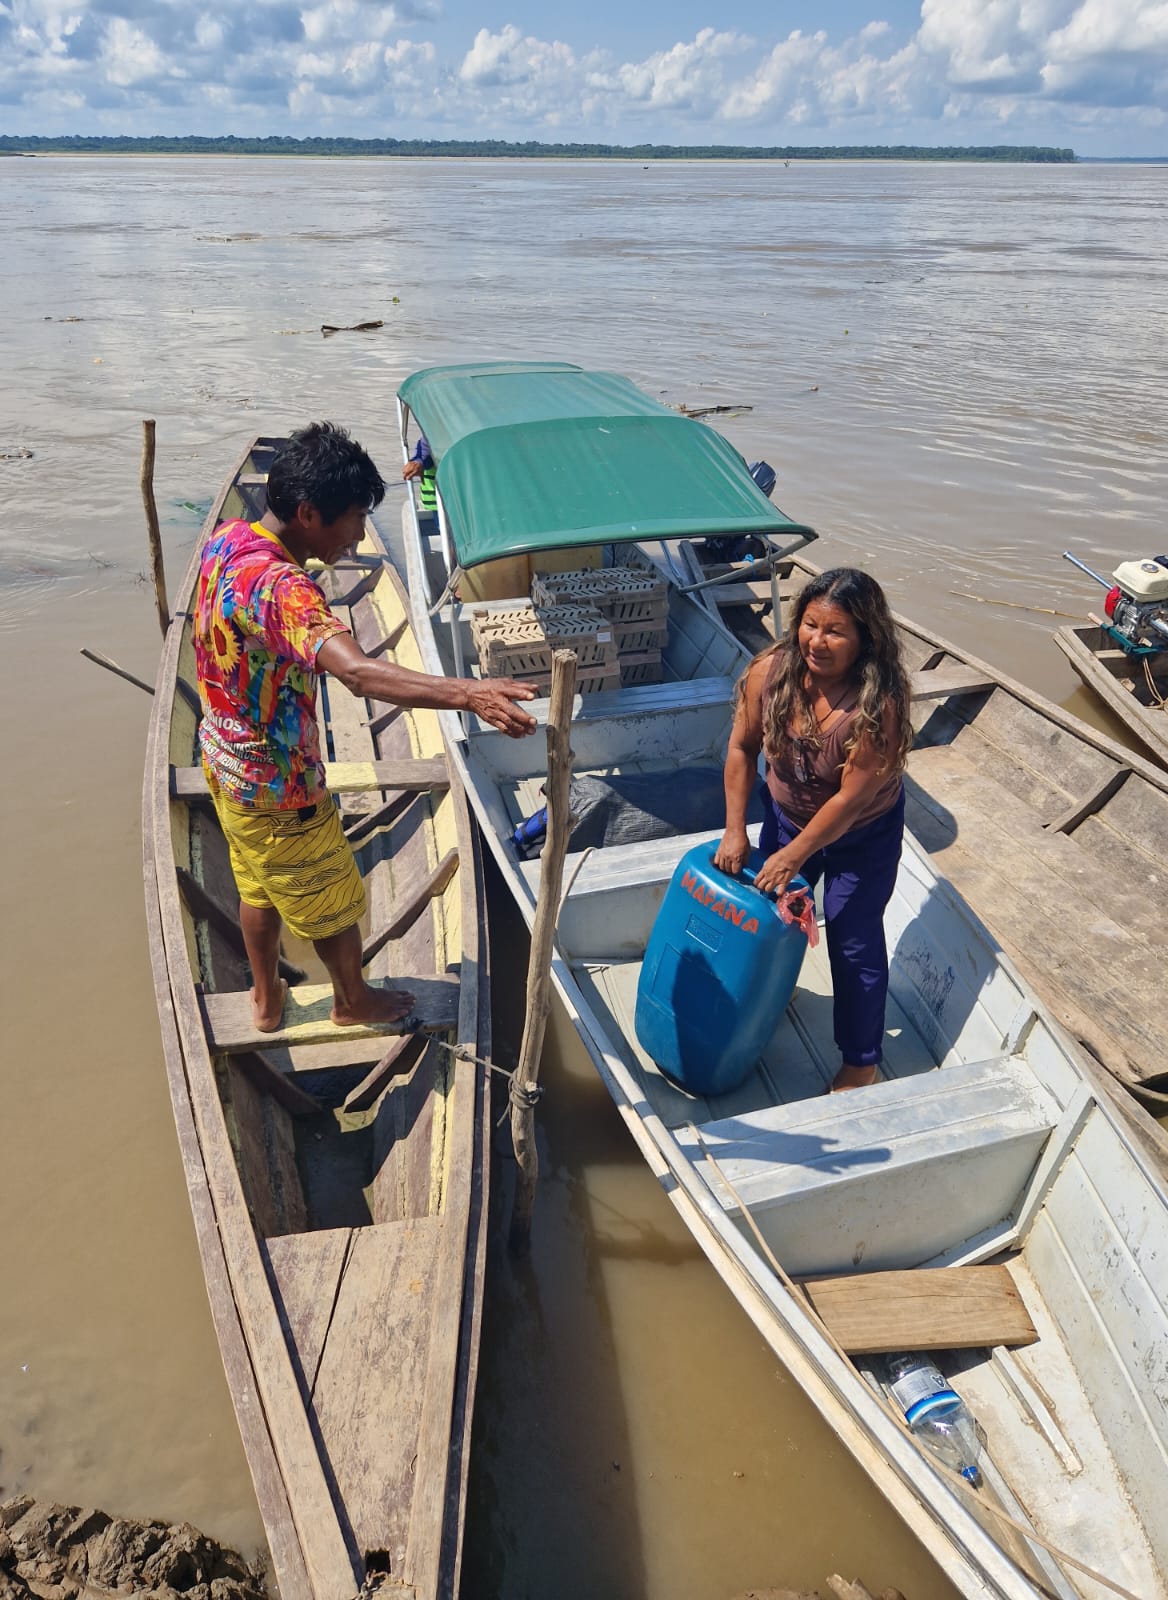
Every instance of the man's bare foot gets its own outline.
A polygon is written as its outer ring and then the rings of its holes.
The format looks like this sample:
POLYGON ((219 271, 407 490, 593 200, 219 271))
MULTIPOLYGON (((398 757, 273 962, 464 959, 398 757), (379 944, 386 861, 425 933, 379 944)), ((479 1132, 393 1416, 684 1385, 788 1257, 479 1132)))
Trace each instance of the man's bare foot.
POLYGON ((330 1019, 339 1026, 386 1024, 401 1021, 409 1015, 415 1004, 414 996, 406 991, 382 989, 365 985, 363 994, 357 996, 355 1003, 342 1006, 339 1000, 335 1000, 330 1019))
POLYGON ((869 1086, 877 1081, 879 1076, 879 1065, 862 1066, 845 1064, 840 1069, 832 1083, 828 1092, 833 1094, 856 1088, 869 1086))
POLYGON ((274 1002, 261 1008, 257 1002, 255 988, 251 989, 251 1004, 253 1024, 258 1032, 271 1033, 277 1031, 282 1023, 288 991, 288 982, 279 978, 274 1002))

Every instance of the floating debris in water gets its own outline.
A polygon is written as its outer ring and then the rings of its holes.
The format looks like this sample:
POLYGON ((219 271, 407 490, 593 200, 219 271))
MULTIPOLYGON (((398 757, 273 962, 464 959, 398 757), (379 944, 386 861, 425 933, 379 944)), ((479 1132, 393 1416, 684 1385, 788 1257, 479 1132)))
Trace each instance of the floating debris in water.
POLYGON ((381 320, 369 320, 350 325, 335 325, 323 324, 320 329, 322 336, 327 337, 342 331, 370 331, 382 328, 385 323, 381 320))
POLYGON ((728 415, 735 416, 754 411, 751 404, 718 404, 703 406, 690 406, 682 402, 675 408, 683 415, 693 419, 701 418, 711 415, 728 415))
POLYGON ((23 446, 18 446, 0 450, 0 460, 24 460, 33 458, 34 453, 30 448, 23 446))

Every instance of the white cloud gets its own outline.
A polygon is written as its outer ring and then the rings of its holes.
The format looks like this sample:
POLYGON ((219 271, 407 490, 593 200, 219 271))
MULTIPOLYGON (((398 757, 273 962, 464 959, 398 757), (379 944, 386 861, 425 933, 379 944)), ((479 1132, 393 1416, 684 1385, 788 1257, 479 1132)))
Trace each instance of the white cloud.
POLYGON ((802 99, 809 84, 815 83, 815 71, 826 45, 826 35, 822 33, 807 36, 797 29, 772 49, 764 61, 751 73, 730 87, 723 105, 723 113, 730 120, 755 120, 770 112, 789 111, 802 99))
POLYGON ((679 43, 638 63, 621 65, 613 79, 629 103, 643 110, 680 110, 703 116, 718 115, 725 96, 728 64, 737 56, 744 53, 750 41, 735 33, 719 33, 709 27, 699 32, 692 43, 679 43))
MULTIPOLYGON (((153 39, 146 33, 123 18, 115 17, 107 29, 100 59, 107 81, 116 86, 122 87, 166 76, 168 72, 167 60, 153 39)), ((181 75, 182 67, 176 62, 170 70, 173 75, 181 75)))
POLYGON ((877 16, 846 38, 813 26, 759 42, 734 29, 708 27, 635 60, 603 38, 586 48, 524 32, 513 23, 480 28, 469 42, 440 48, 439 0, 0 0, 0 124, 16 131, 221 131, 382 133, 389 126, 402 134, 663 142, 851 143, 1032 141, 1071 143, 1074 129, 1148 127, 1164 120, 1168 96, 1168 0, 922 0, 917 29, 897 32, 877 16))
POLYGON ((522 34, 514 25, 508 24, 497 35, 481 28, 458 69, 458 77, 463 83, 482 89, 507 85, 560 82, 572 76, 578 65, 575 54, 567 45, 557 42, 547 42, 522 34))
POLYGON ((1037 0, 923 0, 918 42, 926 55, 933 57, 948 84, 955 89, 969 88, 1035 90, 1040 82, 1043 42, 1061 19, 1059 13, 1070 9, 1068 5, 1037 0))
POLYGON ((327 0, 324 4, 302 9, 301 16, 305 36, 312 44, 331 43, 344 44, 355 39, 360 40, 383 39, 393 30, 398 18, 394 6, 362 4, 359 0, 327 0))

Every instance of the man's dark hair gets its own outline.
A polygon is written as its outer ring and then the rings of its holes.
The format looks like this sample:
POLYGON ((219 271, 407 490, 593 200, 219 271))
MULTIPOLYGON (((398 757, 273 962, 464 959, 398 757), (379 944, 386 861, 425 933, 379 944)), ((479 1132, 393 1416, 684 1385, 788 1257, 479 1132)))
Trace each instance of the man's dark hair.
POLYGON ((301 502, 313 505, 326 523, 332 523, 356 504, 368 510, 381 503, 386 485, 370 457, 343 428, 328 422, 313 423, 293 433, 270 467, 267 486, 267 507, 285 522, 291 520, 301 502))

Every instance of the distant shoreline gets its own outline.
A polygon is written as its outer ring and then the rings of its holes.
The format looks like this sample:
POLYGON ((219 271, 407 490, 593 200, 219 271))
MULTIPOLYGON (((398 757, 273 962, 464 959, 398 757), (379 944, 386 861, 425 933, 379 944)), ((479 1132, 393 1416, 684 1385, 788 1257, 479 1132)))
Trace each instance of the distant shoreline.
POLYGON ((669 160, 734 160, 798 162, 844 160, 1073 164, 1078 159, 1072 149, 1029 146, 861 146, 757 147, 730 145, 691 146, 671 145, 544 144, 536 142, 319 138, 296 139, 281 137, 259 138, 175 136, 0 136, 0 155, 81 154, 127 154, 338 157, 463 158, 585 160, 605 159, 647 162, 669 160))

